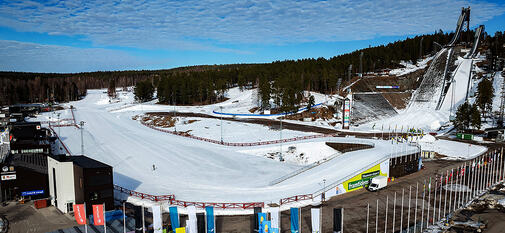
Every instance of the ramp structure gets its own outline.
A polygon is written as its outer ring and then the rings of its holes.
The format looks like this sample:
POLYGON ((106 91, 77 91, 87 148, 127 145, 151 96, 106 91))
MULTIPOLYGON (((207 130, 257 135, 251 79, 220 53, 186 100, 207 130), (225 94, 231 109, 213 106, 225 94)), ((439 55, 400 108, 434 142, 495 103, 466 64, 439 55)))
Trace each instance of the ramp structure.
MULTIPOLYGON (((465 25, 469 28, 470 12, 470 7, 466 8, 462 8, 462 10, 457 23, 455 33, 450 42, 439 51, 433 60, 424 76, 420 86, 414 93, 411 103, 409 104, 409 108, 416 109, 424 108, 431 109, 440 110, 444 104, 445 100, 445 97, 449 91, 454 78, 450 73, 450 66, 453 62, 452 59, 454 51, 453 48, 460 37, 465 25)), ((483 30, 480 26, 478 30, 479 34, 470 54, 474 54, 477 49, 479 40, 483 30)))

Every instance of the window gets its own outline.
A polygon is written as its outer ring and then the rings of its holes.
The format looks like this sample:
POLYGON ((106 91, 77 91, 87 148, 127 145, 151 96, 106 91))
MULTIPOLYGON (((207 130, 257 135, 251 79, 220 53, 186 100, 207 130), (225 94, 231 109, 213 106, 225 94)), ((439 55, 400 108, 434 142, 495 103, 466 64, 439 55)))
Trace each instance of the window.
POLYGON ((67 213, 72 212, 73 212, 73 204, 74 203, 70 202, 68 203, 67 204, 67 213))

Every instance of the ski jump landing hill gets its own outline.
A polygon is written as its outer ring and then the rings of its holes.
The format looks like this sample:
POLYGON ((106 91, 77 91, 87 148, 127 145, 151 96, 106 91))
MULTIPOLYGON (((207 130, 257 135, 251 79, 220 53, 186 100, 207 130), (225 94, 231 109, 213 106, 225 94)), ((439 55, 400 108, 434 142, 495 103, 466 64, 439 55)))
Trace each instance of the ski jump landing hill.
MULTIPOLYGON (((165 133, 145 127, 131 117, 140 114, 134 111, 109 112, 109 108, 115 108, 119 104, 103 104, 101 100, 108 97, 104 90, 90 90, 84 99, 66 104, 75 106, 75 122, 86 121, 83 129, 74 125, 60 128, 58 123, 50 123, 54 134, 58 133, 62 143, 68 147, 67 153, 79 153, 81 149, 81 130, 83 130, 84 154, 112 166, 114 170, 114 182, 117 186, 116 198, 126 199, 130 202, 147 206, 160 203, 165 207, 172 205, 184 207, 193 205, 198 207, 213 206, 219 209, 219 214, 242 214, 252 212, 252 208, 258 206, 266 207, 266 203, 278 203, 283 208, 305 205, 320 201, 320 193, 325 192, 327 197, 359 189, 370 175, 389 175, 389 159, 400 155, 420 153, 418 147, 408 144, 393 144, 389 141, 338 137, 309 139, 307 143, 324 142, 347 143, 373 145, 373 148, 339 154, 308 166, 295 165, 239 152, 242 148, 230 147, 165 133), (285 176, 290 177, 274 184, 271 182, 285 176)), ((72 111, 69 109, 60 111, 63 118, 72 118, 72 111)), ((47 120, 52 115, 44 113, 38 120, 47 120)), ((214 105, 207 109, 215 109, 214 105)))

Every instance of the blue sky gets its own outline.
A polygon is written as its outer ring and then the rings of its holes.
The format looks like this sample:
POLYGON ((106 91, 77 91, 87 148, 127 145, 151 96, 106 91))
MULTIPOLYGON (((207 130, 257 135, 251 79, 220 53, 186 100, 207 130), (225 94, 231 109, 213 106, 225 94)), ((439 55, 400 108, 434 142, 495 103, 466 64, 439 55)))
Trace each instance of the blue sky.
POLYGON ((493 34, 498 30, 505 30, 505 2, 501 0, 479 1, 451 0, 362 0, 358 1, 338 0, 300 0, 296 1, 280 0, 247 0, 241 1, 219 0, 172 1, 168 0, 98 0, 64 1, 55 0, 33 1, 0 0, 0 71, 52 72, 81 72, 103 70, 163 69, 189 65, 243 63, 259 63, 289 59, 330 57, 365 47, 383 44, 415 35, 429 33, 439 29, 453 31, 462 6, 471 6, 471 29, 483 23, 488 33, 493 34))

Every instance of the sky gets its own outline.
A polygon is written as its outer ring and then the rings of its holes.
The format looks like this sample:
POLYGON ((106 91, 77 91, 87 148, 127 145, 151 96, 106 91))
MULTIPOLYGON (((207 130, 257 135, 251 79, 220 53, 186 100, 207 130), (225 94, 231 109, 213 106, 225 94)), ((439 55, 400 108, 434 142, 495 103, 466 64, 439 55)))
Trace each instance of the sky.
POLYGON ((309 0, 236 0, 98 0, 64 1, 55 0, 35 1, 0 0, 0 71, 46 72, 67 73, 114 70, 168 69, 181 66, 241 63, 266 63, 278 60, 324 57, 328 58, 370 46, 384 44, 416 35, 431 33, 440 29, 446 32, 454 31, 462 7, 471 6, 470 28, 484 24, 488 33, 493 34, 497 31, 505 31, 505 0, 476 1, 454 0, 309 0))

